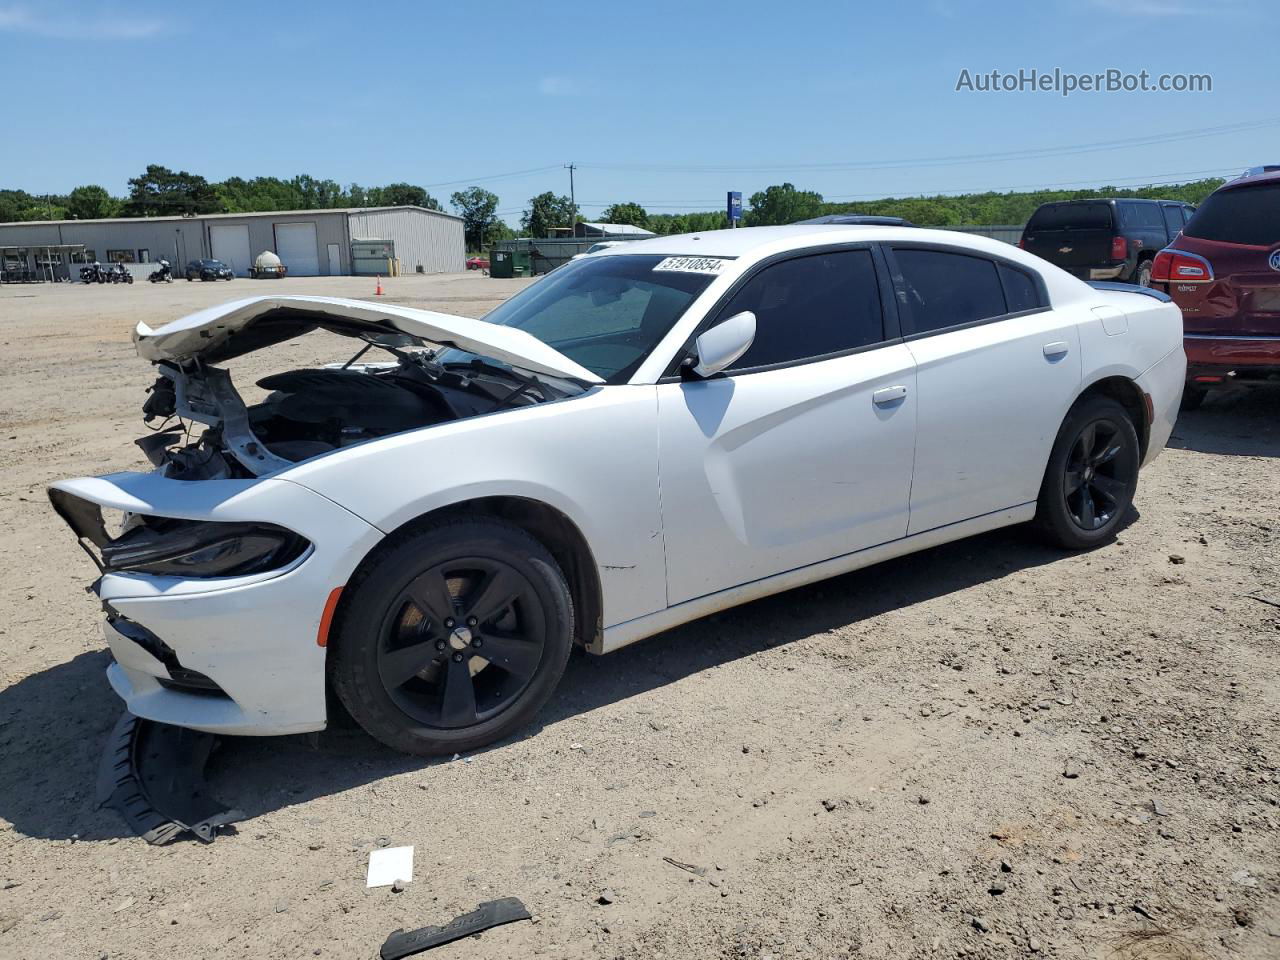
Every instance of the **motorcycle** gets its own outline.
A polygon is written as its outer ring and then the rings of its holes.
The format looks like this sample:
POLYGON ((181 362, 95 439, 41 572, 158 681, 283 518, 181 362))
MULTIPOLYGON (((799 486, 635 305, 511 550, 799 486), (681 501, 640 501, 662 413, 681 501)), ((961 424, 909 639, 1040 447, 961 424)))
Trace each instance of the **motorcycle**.
POLYGON ((100 263, 96 262, 83 266, 80 270, 80 278, 82 282, 89 283, 103 283, 107 282, 106 272, 102 270, 100 263))
POLYGON ((151 273, 148 278, 149 282, 155 283, 164 282, 172 283, 173 281, 171 266, 167 260, 161 260, 159 263, 159 268, 151 273))
POLYGON ((132 284, 134 280, 132 273, 127 270, 123 263, 117 263, 116 267, 112 270, 110 280, 114 283, 123 283, 132 284))

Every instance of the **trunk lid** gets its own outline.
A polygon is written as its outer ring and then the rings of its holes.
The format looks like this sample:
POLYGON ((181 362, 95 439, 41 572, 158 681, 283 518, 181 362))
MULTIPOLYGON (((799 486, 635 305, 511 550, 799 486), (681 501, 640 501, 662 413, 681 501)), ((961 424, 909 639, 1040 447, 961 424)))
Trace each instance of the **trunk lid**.
POLYGON ((599 376, 523 330, 479 320, 415 308, 350 299, 313 296, 265 296, 234 301, 202 310, 154 329, 140 321, 133 334, 138 355, 152 361, 182 361, 197 357, 211 363, 230 359, 320 328, 346 333, 402 333, 500 361, 520 370, 589 383, 603 382, 599 376))

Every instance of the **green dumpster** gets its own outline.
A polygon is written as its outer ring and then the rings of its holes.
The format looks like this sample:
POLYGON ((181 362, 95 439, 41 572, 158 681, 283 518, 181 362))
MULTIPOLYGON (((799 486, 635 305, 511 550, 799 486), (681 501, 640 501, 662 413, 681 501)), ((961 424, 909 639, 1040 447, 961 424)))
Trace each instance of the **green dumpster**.
POLYGON ((497 278, 527 277, 532 275, 531 253, 526 250, 509 251, 505 250, 490 250, 490 276, 497 278))

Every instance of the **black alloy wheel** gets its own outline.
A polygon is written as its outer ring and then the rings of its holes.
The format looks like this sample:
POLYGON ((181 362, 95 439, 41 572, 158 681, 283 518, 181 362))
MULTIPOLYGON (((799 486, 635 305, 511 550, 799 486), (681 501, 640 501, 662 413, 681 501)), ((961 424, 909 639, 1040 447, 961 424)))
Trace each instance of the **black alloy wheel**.
POLYGON ((368 733, 395 749, 419 755, 449 754, 473 749, 499 740, 526 724, 550 698, 566 666, 574 638, 572 597, 564 574, 546 547, 523 529, 494 517, 479 515, 436 520, 395 536, 358 571, 344 591, 331 631, 328 671, 332 687, 350 714, 368 733))
POLYGON ((545 644, 545 617, 535 586, 509 563, 485 557, 462 557, 429 569, 413 580, 391 604, 382 625, 378 656, 379 677, 388 695, 404 713, 426 727, 457 729, 475 725, 506 709, 529 684, 543 655, 545 644))
POLYGON ((1136 490, 1142 454, 1136 429, 1128 409, 1109 396, 1095 395, 1078 400, 1063 422, 1050 455, 1037 504, 1036 523, 1048 541, 1068 549, 1084 549, 1110 541, 1128 514, 1136 490))

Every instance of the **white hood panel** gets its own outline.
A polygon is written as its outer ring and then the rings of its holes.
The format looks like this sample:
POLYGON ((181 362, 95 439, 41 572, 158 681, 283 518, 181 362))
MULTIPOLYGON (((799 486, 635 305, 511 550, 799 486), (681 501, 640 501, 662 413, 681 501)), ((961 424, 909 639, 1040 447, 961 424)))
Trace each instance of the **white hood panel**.
POLYGON ((266 313, 283 310, 299 316, 314 315, 316 322, 330 319, 369 324, 371 332, 399 331, 438 344, 452 346, 532 372, 593 383, 602 383, 602 378, 523 330, 479 320, 401 306, 349 299, 313 296, 265 296, 234 301, 201 310, 154 329, 140 321, 133 334, 138 354, 145 359, 180 361, 221 346, 266 313))

